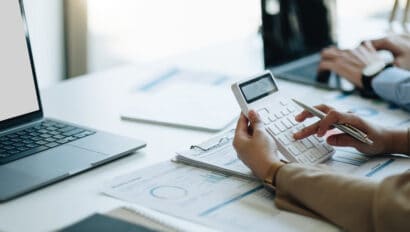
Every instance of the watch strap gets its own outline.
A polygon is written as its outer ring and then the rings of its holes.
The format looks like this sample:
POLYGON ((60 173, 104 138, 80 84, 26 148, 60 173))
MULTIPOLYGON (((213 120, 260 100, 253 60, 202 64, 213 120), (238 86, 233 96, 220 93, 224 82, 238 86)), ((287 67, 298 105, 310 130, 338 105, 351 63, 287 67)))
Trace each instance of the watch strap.
POLYGON ((264 183, 267 185, 275 187, 275 183, 276 175, 280 168, 285 165, 285 163, 281 161, 282 162, 276 162, 272 164, 267 173, 265 178, 264 179, 264 183))
POLYGON ((393 67, 393 64, 386 64, 386 66, 381 70, 377 73, 371 76, 362 75, 362 82, 363 88, 361 89, 359 89, 361 96, 368 98, 378 98, 378 97, 375 93, 373 88, 372 83, 374 79, 378 75, 383 71, 388 68, 393 67))

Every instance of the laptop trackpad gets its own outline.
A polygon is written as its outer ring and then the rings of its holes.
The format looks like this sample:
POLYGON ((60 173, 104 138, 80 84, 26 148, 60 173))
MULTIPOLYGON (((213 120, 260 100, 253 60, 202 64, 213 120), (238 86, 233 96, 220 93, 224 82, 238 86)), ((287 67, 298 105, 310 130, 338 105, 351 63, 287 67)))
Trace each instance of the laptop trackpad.
POLYGON ((106 155, 99 153, 75 147, 64 145, 50 150, 45 151, 17 161, 9 164, 9 167, 22 172, 41 179, 46 178, 60 177, 60 176, 90 167, 92 163, 99 161, 106 158, 106 155))

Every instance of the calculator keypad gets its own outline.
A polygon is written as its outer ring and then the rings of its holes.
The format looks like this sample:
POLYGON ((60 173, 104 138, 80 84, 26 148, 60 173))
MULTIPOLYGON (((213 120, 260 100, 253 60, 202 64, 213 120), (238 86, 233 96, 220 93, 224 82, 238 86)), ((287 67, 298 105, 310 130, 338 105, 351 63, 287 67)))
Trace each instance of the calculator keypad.
POLYGON ((281 148, 283 155, 291 161, 295 161, 301 163, 313 164, 320 163, 329 158, 334 153, 334 149, 323 140, 325 139, 313 135, 301 140, 296 141, 293 137, 293 134, 305 127, 303 123, 298 123, 294 118, 296 114, 296 106, 291 102, 284 100, 280 100, 276 106, 272 108, 264 108, 257 110, 267 130, 276 141, 281 148))

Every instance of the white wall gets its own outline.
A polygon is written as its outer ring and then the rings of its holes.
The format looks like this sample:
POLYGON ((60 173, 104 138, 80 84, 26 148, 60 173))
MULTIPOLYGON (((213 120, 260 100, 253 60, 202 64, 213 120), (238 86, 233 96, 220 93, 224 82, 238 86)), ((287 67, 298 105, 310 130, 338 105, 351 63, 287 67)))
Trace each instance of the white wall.
POLYGON ((24 0, 26 14, 33 52, 37 75, 40 87, 44 88, 56 83, 63 78, 65 74, 64 53, 64 45, 63 0, 24 0))
POLYGON ((243 1, 233 0, 125 0, 118 1, 111 0, 88 0, 89 27, 88 70, 93 72, 123 63, 139 63, 154 62, 158 60, 184 53, 202 49, 214 44, 229 43, 256 33, 260 22, 260 0, 247 0, 243 1))

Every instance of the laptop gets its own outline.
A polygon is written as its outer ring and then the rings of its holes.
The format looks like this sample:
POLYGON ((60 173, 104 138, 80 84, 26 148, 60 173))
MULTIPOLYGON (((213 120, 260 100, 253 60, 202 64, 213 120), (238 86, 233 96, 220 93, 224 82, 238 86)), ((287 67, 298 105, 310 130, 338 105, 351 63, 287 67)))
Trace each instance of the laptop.
POLYGON ((262 30, 264 50, 264 56, 265 68, 270 70, 278 78, 294 82, 311 85, 327 89, 336 89, 346 91, 350 91, 354 90, 354 86, 347 81, 330 72, 318 72, 318 68, 321 58, 320 53, 323 48, 337 44, 336 33, 336 0, 314 0, 304 1, 282 0, 262 0, 262 30))
POLYGON ((86 127, 54 119, 44 118, 27 30, 22 1, 10 0, 0 2, 0 29, 2 33, 0 39, 0 188, 0 203, 82 172, 131 153, 145 146, 144 142, 111 134, 86 127))

